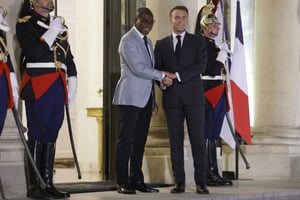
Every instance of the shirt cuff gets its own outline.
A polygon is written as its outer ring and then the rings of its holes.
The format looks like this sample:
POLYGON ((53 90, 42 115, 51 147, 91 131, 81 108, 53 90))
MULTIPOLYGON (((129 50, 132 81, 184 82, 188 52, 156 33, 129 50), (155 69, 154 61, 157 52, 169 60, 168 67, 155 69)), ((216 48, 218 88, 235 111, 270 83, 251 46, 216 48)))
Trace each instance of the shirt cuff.
POLYGON ((178 72, 175 72, 176 76, 178 81, 181 82, 181 80, 178 72))
POLYGON ((164 79, 166 75, 163 71, 162 74, 162 79, 164 79))

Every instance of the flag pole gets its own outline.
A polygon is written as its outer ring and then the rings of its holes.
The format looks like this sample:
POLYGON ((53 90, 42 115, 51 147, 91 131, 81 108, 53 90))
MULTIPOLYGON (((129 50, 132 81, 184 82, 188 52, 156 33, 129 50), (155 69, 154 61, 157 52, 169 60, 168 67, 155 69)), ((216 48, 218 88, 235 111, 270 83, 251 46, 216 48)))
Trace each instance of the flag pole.
POLYGON ((235 164, 235 168, 236 174, 235 172, 236 176, 235 179, 238 180, 239 180, 239 157, 238 150, 237 149, 239 144, 236 142, 236 146, 235 157, 236 163, 235 164))
POLYGON ((236 179, 238 179, 239 162, 238 161, 239 155, 238 157, 238 152, 240 153, 246 166, 246 169, 250 169, 250 165, 247 160, 241 148, 240 147, 239 142, 237 138, 231 122, 229 114, 226 111, 226 118, 232 135, 235 141, 236 145, 236 179))
MULTIPOLYGON (((78 179, 82 179, 81 172, 78 161, 76 151, 74 142, 72 129, 70 115, 69 109, 69 105, 67 103, 65 106, 67 119, 67 123, 69 132, 69 136, 72 150, 74 160, 76 169, 77 169, 78 179)), ((55 5, 55 7, 54 14, 56 18, 58 15, 58 5, 57 0, 54 1, 55 5)))
POLYGON ((223 19, 222 24, 223 28, 222 29, 222 42, 227 42, 225 39, 225 22, 224 24, 225 21, 224 16, 225 18, 224 13, 224 6, 222 0, 220 0, 221 6, 221 12, 223 17, 222 21, 223 19))
POLYGON ((54 15, 57 16, 58 11, 57 10, 58 8, 57 7, 58 3, 57 5, 57 0, 55 0, 55 6, 54 15))

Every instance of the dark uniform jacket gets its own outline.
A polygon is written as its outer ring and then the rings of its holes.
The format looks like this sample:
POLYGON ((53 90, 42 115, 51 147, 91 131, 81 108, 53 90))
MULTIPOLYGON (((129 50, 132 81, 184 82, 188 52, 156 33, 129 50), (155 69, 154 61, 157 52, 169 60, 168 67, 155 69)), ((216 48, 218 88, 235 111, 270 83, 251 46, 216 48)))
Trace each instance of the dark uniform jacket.
POLYGON ((42 22, 48 26, 51 20, 42 16, 35 12, 33 12, 32 15, 28 15, 22 18, 18 19, 16 26, 16 30, 17 38, 20 44, 24 58, 21 67, 21 72, 23 72, 23 75, 20 88, 21 90, 21 98, 28 100, 33 100, 37 99, 44 94, 51 85, 56 79, 60 77, 64 80, 65 78, 63 74, 65 73, 64 69, 59 70, 55 68, 26 68, 26 63, 53 63, 56 56, 56 60, 63 64, 67 67, 67 76, 76 76, 77 74, 76 68, 67 38, 67 31, 62 34, 58 35, 51 49, 49 47, 47 43, 41 40, 41 36, 47 31, 47 28, 43 27, 38 24, 38 21, 42 22), (54 47, 56 49, 54 52, 54 47))
MULTIPOLYGON (((207 66, 204 73, 201 75, 206 76, 212 76, 212 77, 221 75, 221 70, 223 69, 225 73, 225 69, 223 63, 220 62, 216 60, 217 57, 220 50, 216 45, 214 40, 210 39, 211 38, 203 37, 205 38, 208 54, 208 59, 207 66)), ((222 80, 220 80, 206 81, 208 80, 204 81, 204 90, 206 91, 220 84, 222 84, 222 80)))
MULTIPOLYGON (((221 72, 222 70, 225 75, 226 73, 225 68, 223 63, 216 60, 217 57, 220 50, 216 45, 214 40, 204 36, 206 43, 208 54, 208 60, 207 65, 205 71, 202 75, 203 76, 210 76, 212 77, 217 76, 221 76, 221 72)), ((206 107, 209 108, 214 107, 218 101, 222 94, 224 92, 227 90, 227 86, 225 81, 219 80, 205 80, 205 78, 203 78, 203 85, 205 93, 206 99, 206 107)), ((226 96, 227 98, 227 94, 226 92, 226 96)), ((227 104, 228 110, 229 108, 227 104)))

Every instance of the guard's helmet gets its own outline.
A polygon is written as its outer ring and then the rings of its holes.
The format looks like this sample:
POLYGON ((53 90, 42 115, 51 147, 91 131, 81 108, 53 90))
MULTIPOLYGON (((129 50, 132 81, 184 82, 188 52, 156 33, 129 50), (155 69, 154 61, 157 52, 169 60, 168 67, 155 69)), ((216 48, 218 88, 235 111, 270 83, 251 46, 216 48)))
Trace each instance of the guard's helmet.
POLYGON ((206 14, 203 16, 202 17, 200 22, 201 26, 201 27, 206 28, 207 28, 207 25, 212 24, 216 24, 220 25, 220 23, 217 18, 214 14, 210 13, 211 14, 206 14))
POLYGON ((220 25, 220 23, 217 18, 213 13, 213 8, 214 10, 215 6, 211 0, 210 3, 209 3, 201 8, 200 11, 201 20, 200 21, 201 33, 204 29, 208 30, 208 29, 207 25, 212 24, 216 24, 220 25))

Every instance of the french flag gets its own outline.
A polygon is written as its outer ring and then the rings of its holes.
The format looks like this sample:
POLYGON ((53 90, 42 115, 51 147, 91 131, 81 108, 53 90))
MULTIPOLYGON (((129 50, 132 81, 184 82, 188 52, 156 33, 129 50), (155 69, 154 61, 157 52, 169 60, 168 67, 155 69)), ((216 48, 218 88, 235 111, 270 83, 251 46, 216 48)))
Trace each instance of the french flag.
MULTIPOLYGON (((226 23, 223 16, 223 4, 222 0, 213 0, 212 2, 214 3, 215 7, 213 10, 213 12, 221 24, 218 36, 215 39, 215 41, 218 46, 223 43, 226 43, 228 37, 227 36, 227 28, 226 23)), ((220 136, 232 149, 235 149, 236 144, 232 134, 227 120, 225 119, 224 118, 221 131, 220 136)), ((227 59, 225 66, 227 73, 227 81, 228 101, 230 102, 227 102, 231 108, 232 108, 231 91, 230 83, 230 79, 229 72, 230 72, 231 60, 227 59)), ((233 114, 232 109, 230 109, 228 112, 227 116, 230 117, 231 122, 233 122, 233 114)), ((227 48, 230 49, 229 45, 227 43, 227 48)), ((232 126, 234 126, 233 123, 232 126)))
POLYGON ((244 44, 242 26, 240 10, 240 2, 241 1, 237 0, 237 8, 235 40, 234 45, 232 59, 232 63, 230 73, 230 82, 233 108, 234 122, 235 129, 238 134, 244 139, 247 144, 251 144, 251 138, 249 110, 248 93, 246 72, 245 57, 244 44))

